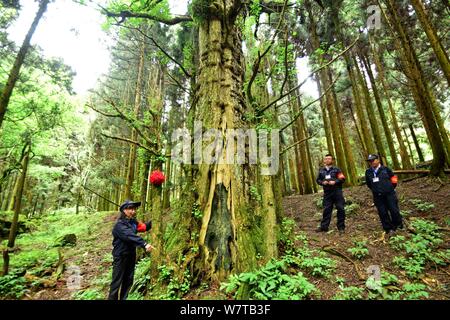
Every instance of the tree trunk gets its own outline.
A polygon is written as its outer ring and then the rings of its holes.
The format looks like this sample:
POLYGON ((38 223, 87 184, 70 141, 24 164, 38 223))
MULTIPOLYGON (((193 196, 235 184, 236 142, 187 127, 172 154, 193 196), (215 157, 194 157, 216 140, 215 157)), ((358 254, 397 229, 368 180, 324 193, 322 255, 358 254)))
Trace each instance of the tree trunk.
POLYGON ((401 52, 400 56, 406 76, 411 87, 416 106, 424 124, 433 154, 433 158, 431 174, 435 176, 441 175, 445 166, 450 163, 450 145, 447 133, 438 109, 435 98, 430 89, 426 81, 415 51, 398 15, 399 8, 395 1, 389 0, 385 0, 388 10, 390 19, 385 13, 386 20, 390 23, 390 27, 398 34, 397 41, 397 45, 401 48, 401 52))
POLYGON ((8 79, 2 93, 0 97, 0 127, 1 127, 13 90, 18 79, 21 67, 23 64, 26 55, 30 47, 30 42, 33 35, 36 29, 38 24, 47 8, 47 6, 50 0, 41 0, 38 11, 28 31, 20 49, 17 55, 13 66, 9 74, 8 79))
POLYGON ((412 124, 409 124, 409 127, 410 131, 415 147, 418 154, 419 162, 424 162, 425 160, 417 138, 415 133, 414 128, 412 124))
POLYGON ((448 56, 438 36, 436 31, 427 15, 423 2, 420 0, 411 0, 411 4, 412 4, 419 20, 426 34, 435 53, 440 65, 443 72, 447 80, 449 87, 450 85, 450 61, 448 56))
POLYGON ((18 185, 16 191, 14 195, 14 214, 9 235, 7 246, 3 253, 3 261, 4 259, 3 268, 3 275, 7 275, 9 270, 9 252, 13 250, 15 245, 15 239, 16 239, 19 216, 21 211, 22 197, 24 189, 25 180, 27 173, 30 156, 30 150, 31 146, 28 144, 25 148, 24 155, 21 166, 22 168, 20 176, 18 180, 18 185))
MULTIPOLYGON (((206 279, 222 281, 232 272, 241 272, 255 267, 258 252, 265 261, 277 255, 276 238, 276 219, 275 202, 271 176, 263 176, 256 186, 261 194, 260 208, 255 211, 249 208, 249 187, 253 176, 247 166, 238 164, 221 164, 217 162, 213 164, 200 163, 194 181, 197 197, 195 201, 203 212, 198 242, 200 255, 195 259, 195 270, 206 279), (264 237, 257 236, 258 232, 263 232, 264 237)), ((198 73, 198 84, 196 112, 195 117, 197 121, 201 121, 205 129, 215 128, 221 131, 223 139, 221 143, 225 154, 226 146, 232 143, 227 136, 225 130, 244 128, 248 125, 242 117, 246 107, 242 94, 244 70, 244 63, 242 49, 241 30, 236 24, 236 14, 240 1, 214 1, 214 7, 218 8, 219 16, 211 13, 207 20, 200 22, 199 33, 199 51, 200 63, 198 73)))
POLYGON ((364 65, 368 75, 372 88, 373 93, 380 117, 380 118, 385 135, 391 157, 391 159, 394 169, 400 169, 400 164, 398 160, 396 151, 395 150, 392 136, 388 125, 386 116, 383 107, 378 89, 371 67, 368 57, 362 54, 361 59, 364 65))
MULTIPOLYGON (((326 97, 325 97, 320 100, 320 104, 325 133, 327 144, 328 153, 336 154, 332 138, 332 135, 330 131, 330 123, 326 108, 325 106, 326 102, 326 97)), ((322 88, 320 82, 319 77, 317 77, 316 82, 318 87, 319 95, 320 97, 322 94, 322 88)))
MULTIPOLYGON (((140 46, 140 53, 135 93, 134 110, 134 116, 138 119, 141 105, 142 95, 142 82, 144 70, 145 54, 145 39, 142 39, 140 46)), ((136 156, 137 150, 135 144, 131 144, 130 149, 128 163, 128 167, 126 183, 125 194, 124 195, 125 199, 132 199, 134 195, 132 191, 133 183, 135 177, 136 161, 136 156)), ((131 135, 131 140, 136 142, 137 138, 137 134, 135 129, 133 127, 131 135)))
POLYGON ((369 150, 370 154, 375 152, 379 154, 381 158, 385 158, 386 154, 384 148, 381 138, 381 134, 379 128, 372 103, 371 98, 367 84, 363 75, 362 74, 357 64, 355 67, 356 68, 359 81, 361 84, 364 96, 366 108, 369 120, 373 135, 373 138, 375 142, 376 150, 369 150))
POLYGON ((412 167, 415 168, 415 163, 414 156, 411 145, 410 141, 405 128, 403 126, 403 132, 405 137, 406 143, 408 147, 409 151, 409 153, 411 156, 412 167))
POLYGON ((378 77, 381 82, 383 89, 388 105, 391 116, 392 122, 399 146, 400 150, 400 154, 402 165, 404 169, 408 169, 412 168, 411 162, 405 145, 403 140, 397 118, 396 113, 392 104, 390 93, 390 89, 385 79, 385 74, 383 66, 380 57, 379 50, 376 49, 374 44, 372 44, 372 50, 374 57, 374 61, 376 66, 378 77))
MULTIPOLYGON (((343 146, 346 165, 345 164, 346 171, 344 171, 347 176, 346 183, 349 185, 353 185, 357 179, 356 169, 355 164, 352 147, 349 140, 347 130, 344 124, 340 104, 337 98, 336 92, 333 87, 332 92, 335 103, 337 119, 336 117, 336 121, 338 122, 340 134, 342 141, 343 146)), ((331 73, 329 70, 329 75, 331 79, 331 73)))

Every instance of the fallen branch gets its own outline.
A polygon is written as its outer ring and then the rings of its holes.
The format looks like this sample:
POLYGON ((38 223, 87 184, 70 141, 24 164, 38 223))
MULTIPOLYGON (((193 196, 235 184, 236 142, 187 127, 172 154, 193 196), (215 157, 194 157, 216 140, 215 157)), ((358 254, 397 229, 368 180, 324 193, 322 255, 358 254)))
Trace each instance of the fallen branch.
POLYGON ((335 248, 331 247, 325 247, 327 246, 323 247, 322 246, 322 250, 329 253, 342 258, 347 261, 352 263, 358 275, 360 280, 365 280, 366 278, 367 277, 363 274, 361 272, 356 262, 352 259, 346 255, 335 248))

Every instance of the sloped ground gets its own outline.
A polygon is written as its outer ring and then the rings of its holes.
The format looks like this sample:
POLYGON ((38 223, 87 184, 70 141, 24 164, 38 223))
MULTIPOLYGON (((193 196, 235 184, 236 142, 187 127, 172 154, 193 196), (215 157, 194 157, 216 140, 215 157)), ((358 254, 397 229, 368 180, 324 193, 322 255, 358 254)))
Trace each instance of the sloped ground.
POLYGON ((47 215, 34 221, 29 232, 19 235, 16 242, 17 251, 11 255, 10 272, 9 277, 15 277, 10 283, 1 282, 6 278, 0 277, 0 299, 13 299, 18 297, 22 299, 59 300, 82 299, 106 299, 110 281, 111 255, 111 230, 117 216, 117 212, 89 212, 77 214, 65 209, 47 215), (67 234, 74 234, 76 238, 76 246, 58 246, 58 239, 67 234), (62 254, 62 258, 58 255, 58 250, 62 254))
MULTIPOLYGON (((366 270, 371 266, 379 266, 381 271, 386 271, 397 276, 402 283, 412 281, 392 261, 394 257, 399 255, 399 252, 394 250, 387 240, 382 238, 383 232, 376 209, 373 205, 371 192, 366 186, 359 186, 344 189, 344 196, 348 202, 357 203, 355 212, 347 212, 346 231, 345 235, 339 235, 336 226, 336 215, 334 210, 329 233, 316 233, 315 230, 319 225, 322 215, 322 210, 317 205, 321 198, 321 194, 285 197, 284 202, 285 214, 296 221, 298 230, 306 233, 310 241, 310 246, 315 249, 332 248, 333 258, 338 262, 335 276, 345 279, 345 286, 357 286, 364 287, 366 280, 369 275, 366 270), (347 249, 355 246, 352 240, 360 240, 367 239, 368 256, 359 261, 351 256, 347 249), (343 253, 346 257, 342 257, 338 254, 343 253), (366 276, 362 280, 359 275, 366 276)), ((410 226, 412 220, 416 218, 426 219, 434 222, 440 226, 444 240, 439 249, 449 249, 450 198, 450 188, 448 184, 443 186, 425 177, 408 182, 400 183, 397 189, 400 208, 407 226, 410 226), (433 208, 427 208, 426 203, 434 204, 433 208)), ((419 277, 416 281, 423 283, 429 288, 430 299, 450 299, 450 276, 448 263, 446 267, 428 265, 423 275, 419 277)), ((329 279, 316 279, 315 284, 322 292, 322 299, 331 299, 339 289, 338 283, 329 279)), ((406 229, 396 233, 405 236, 412 231, 406 229)))
MULTIPOLYGON (((327 256, 336 262, 336 268, 329 277, 319 277, 306 273, 310 282, 320 290, 320 299, 332 299, 338 293, 343 292, 338 283, 344 283, 346 287, 355 287, 364 291, 363 298, 368 298, 366 281, 369 276, 367 268, 374 266, 397 277, 399 281, 394 287, 400 288, 404 283, 419 283, 424 284, 429 295, 428 299, 450 299, 450 274, 448 257, 446 266, 427 263, 425 270, 414 280, 393 262, 393 258, 406 253, 394 250, 388 239, 383 238, 383 231, 369 191, 364 185, 345 189, 344 195, 348 203, 347 209, 346 234, 341 235, 337 232, 335 211, 329 233, 315 233, 322 215, 321 202, 321 194, 299 196, 297 195, 284 198, 283 203, 287 217, 294 220, 296 231, 306 235, 309 248, 319 252, 325 249, 327 256), (368 256, 358 260, 346 250, 355 246, 353 240, 367 240, 368 256)), ((61 214, 48 221, 41 222, 37 230, 18 239, 19 252, 15 257, 16 261, 27 261, 22 255, 34 250, 41 259, 35 258, 35 265, 29 264, 26 274, 37 274, 38 278, 28 277, 27 282, 28 289, 22 299, 64 300, 75 299, 106 299, 109 287, 111 274, 111 230, 116 218, 116 212, 103 212, 74 216, 61 214), (65 270, 56 282, 55 248, 50 245, 55 237, 72 230, 77 236, 77 245, 73 247, 62 247, 64 260, 65 270), (70 266, 75 266, 79 268, 81 279, 80 288, 70 290, 68 283, 76 274, 70 266)), ((436 249, 449 251, 450 211, 450 185, 441 185, 427 178, 421 178, 410 182, 400 183, 397 192, 407 228, 396 233, 409 238, 413 235, 411 225, 415 218, 434 222, 440 227, 439 231, 443 240, 436 249)), ((192 289, 184 299, 230 299, 217 286, 192 289)), ((15 260, 11 262, 14 270, 15 260)))
POLYGON ((72 248, 65 249, 64 257, 65 269, 63 274, 53 288, 45 288, 35 292, 27 296, 28 299, 51 300, 93 299, 106 299, 108 292, 110 281, 110 268, 112 263, 111 252, 112 248, 111 241, 112 239, 111 232, 114 222, 116 221, 117 213, 111 212, 99 219, 98 224, 94 224, 89 233, 78 238, 77 246, 72 248), (79 275, 79 286, 74 283, 79 275))

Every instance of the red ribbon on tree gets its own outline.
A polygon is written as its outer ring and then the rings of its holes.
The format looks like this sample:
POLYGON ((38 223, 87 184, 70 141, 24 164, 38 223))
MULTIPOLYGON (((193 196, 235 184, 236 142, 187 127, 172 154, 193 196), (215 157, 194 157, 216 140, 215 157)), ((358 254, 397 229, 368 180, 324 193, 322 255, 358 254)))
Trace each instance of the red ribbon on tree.
POLYGON ((159 186, 162 185, 163 182, 164 184, 165 178, 164 174, 160 171, 158 170, 154 170, 150 175, 150 183, 155 186, 159 186))

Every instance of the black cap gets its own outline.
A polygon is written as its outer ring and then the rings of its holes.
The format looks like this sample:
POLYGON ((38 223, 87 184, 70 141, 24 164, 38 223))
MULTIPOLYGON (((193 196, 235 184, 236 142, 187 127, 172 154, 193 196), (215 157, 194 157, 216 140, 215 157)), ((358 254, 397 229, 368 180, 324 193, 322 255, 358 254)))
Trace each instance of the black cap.
POLYGON ((141 204, 141 202, 135 202, 131 200, 127 200, 121 205, 120 206, 120 211, 123 212, 123 210, 130 207, 134 207, 136 208, 140 206, 141 204))
POLYGON ((369 155, 366 161, 371 161, 379 158, 378 155, 374 154, 369 154, 369 155))

